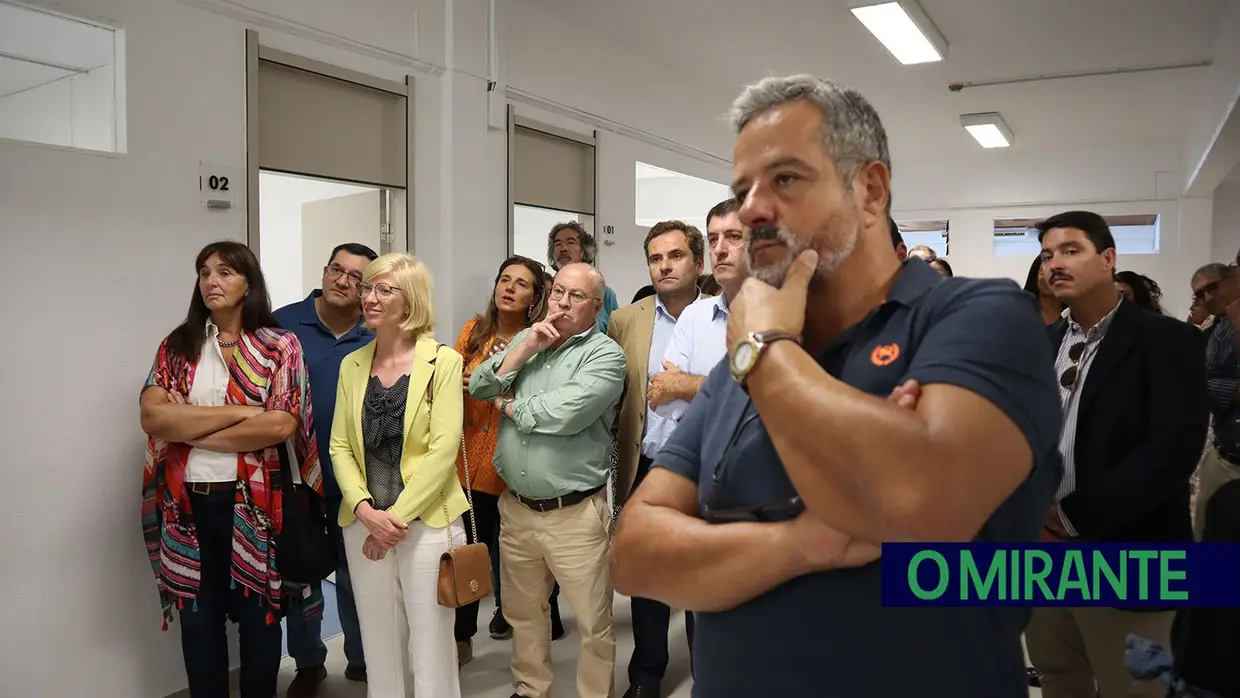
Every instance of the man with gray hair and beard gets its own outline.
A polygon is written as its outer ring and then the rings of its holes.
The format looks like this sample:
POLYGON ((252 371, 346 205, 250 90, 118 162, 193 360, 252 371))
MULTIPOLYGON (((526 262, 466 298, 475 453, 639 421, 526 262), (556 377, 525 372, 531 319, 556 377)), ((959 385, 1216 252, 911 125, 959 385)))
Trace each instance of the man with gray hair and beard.
POLYGON ((764 80, 745 89, 731 110, 736 133, 732 185, 750 236, 746 253, 751 275, 728 310, 728 358, 713 370, 622 514, 611 560, 616 590, 695 611, 695 697, 841 695, 1015 698, 1028 695, 1020 638, 1030 612, 1019 608, 882 608, 882 542, 1035 541, 1058 482, 1060 403, 1052 359, 1033 299, 1008 280, 942 278, 919 258, 901 264, 892 253, 888 208, 891 168, 885 131, 875 110, 859 92, 805 75, 764 80))

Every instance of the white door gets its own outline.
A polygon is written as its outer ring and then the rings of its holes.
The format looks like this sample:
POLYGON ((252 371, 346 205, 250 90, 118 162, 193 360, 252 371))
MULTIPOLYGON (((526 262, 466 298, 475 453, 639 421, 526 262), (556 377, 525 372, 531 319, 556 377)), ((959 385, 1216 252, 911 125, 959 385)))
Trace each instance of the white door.
POLYGON ((328 263, 331 252, 338 245, 351 242, 362 243, 379 252, 383 252, 384 192, 378 189, 360 193, 302 203, 302 259, 304 294, 308 294, 320 285, 324 266, 328 263))

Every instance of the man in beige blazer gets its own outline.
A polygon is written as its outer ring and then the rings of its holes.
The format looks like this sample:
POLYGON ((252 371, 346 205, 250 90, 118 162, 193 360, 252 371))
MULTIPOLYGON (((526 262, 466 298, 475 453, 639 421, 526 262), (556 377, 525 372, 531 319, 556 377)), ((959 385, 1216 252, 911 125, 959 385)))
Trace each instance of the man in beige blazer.
MULTIPOLYGON (((650 378, 663 368, 663 357, 681 312, 699 297, 697 280, 704 268, 705 245, 704 236, 696 227, 675 220, 656 223, 645 238, 644 251, 655 295, 615 311, 611 317, 607 334, 623 348, 626 361, 626 382, 618 416, 616 502, 622 502, 648 472, 654 453, 641 453, 649 411, 647 394, 650 378)), ((668 663, 667 637, 670 609, 658 601, 633 598, 632 608, 635 649, 628 668, 630 686, 623 698, 661 698, 660 685, 668 663)))

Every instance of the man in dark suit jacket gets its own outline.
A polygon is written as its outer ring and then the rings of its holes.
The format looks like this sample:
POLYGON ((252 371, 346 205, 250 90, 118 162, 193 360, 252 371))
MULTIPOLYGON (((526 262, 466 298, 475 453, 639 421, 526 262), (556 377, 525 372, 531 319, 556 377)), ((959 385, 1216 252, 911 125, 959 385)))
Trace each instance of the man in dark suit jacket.
MULTIPOLYGON (((1049 329, 1060 382, 1064 417, 1060 448, 1065 467, 1055 502, 1046 519, 1044 537, 1051 540, 1132 541, 1192 541, 1188 484, 1205 442, 1209 416, 1204 367, 1204 340, 1200 332, 1184 322, 1143 310, 1121 298, 1113 283, 1116 254, 1114 239, 1105 220, 1092 212, 1076 211, 1056 215, 1037 226, 1053 294, 1069 308, 1063 319, 1049 329)), ((1124 666, 1125 638, 1130 632, 1170 647, 1171 611, 1106 608, 1037 608, 1025 636, 1032 664, 1042 673, 1043 698, 1158 698, 1164 693, 1159 682, 1132 683, 1124 666)))

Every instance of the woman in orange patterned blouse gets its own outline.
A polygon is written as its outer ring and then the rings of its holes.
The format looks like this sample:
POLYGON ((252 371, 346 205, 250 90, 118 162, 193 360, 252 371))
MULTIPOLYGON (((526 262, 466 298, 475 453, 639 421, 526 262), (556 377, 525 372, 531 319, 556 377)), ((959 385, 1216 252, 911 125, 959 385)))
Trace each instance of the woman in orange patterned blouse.
MULTIPOLYGON (((513 256, 503 262, 498 271, 486 312, 467 321, 454 347, 464 360, 463 388, 466 392, 464 412, 464 431, 465 447, 458 459, 458 471, 463 488, 467 485, 471 488, 479 538, 490 547, 496 610, 489 627, 490 635, 496 639, 509 639, 512 630, 502 616, 499 576, 498 537, 499 522, 498 499, 507 487, 495 470, 492 461, 499 431, 499 414, 491 401, 478 401, 467 395, 472 371, 484 360, 505 348, 514 336, 543 317, 547 308, 547 278, 542 264, 526 257, 513 256)), ((472 656, 472 639, 477 631, 479 604, 475 603, 457 610, 455 634, 460 662, 464 665, 472 656)), ((558 610, 553 603, 553 619, 558 617, 558 610)))

